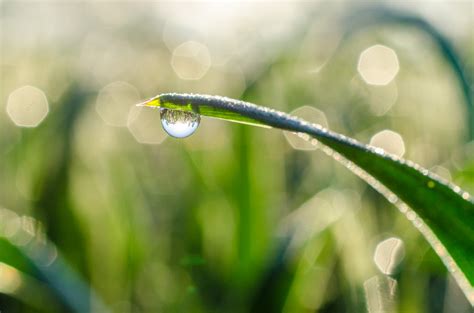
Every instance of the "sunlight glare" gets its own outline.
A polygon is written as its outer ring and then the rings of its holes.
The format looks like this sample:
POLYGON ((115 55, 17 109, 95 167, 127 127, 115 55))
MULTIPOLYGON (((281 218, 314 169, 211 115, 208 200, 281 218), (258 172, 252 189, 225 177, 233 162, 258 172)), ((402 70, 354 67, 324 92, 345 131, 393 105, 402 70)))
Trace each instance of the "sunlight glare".
POLYGON ((360 55, 357 68, 359 73, 366 83, 372 85, 386 85, 392 81, 398 73, 399 69, 399 63, 397 55, 393 49, 382 45, 374 45, 363 51, 360 55))

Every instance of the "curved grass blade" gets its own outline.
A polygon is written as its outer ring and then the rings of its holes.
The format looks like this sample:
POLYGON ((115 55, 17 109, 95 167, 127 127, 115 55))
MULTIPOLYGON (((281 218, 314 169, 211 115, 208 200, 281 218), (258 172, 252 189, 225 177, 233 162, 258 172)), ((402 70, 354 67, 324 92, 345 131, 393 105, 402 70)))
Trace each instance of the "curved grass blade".
MULTIPOLYGON (((4 217, 13 213, 7 209, 0 208, 0 265, 9 265, 15 273, 12 277, 17 277, 18 285, 11 290, 11 294, 42 311, 55 311, 47 305, 55 305, 70 312, 88 312, 95 310, 106 313, 110 311, 100 297, 69 264, 53 243, 48 240, 41 224, 30 216, 23 215, 21 221, 22 226, 9 235, 6 231, 7 227, 12 220, 4 217), (21 282, 27 280, 26 284, 21 282)), ((0 274, 0 294, 2 283, 0 274)))
MULTIPOLYGON (((24 246, 19 246, 0 236, 0 248, 2 252, 0 256, 0 262, 10 265, 21 273, 31 276, 48 285, 51 290, 44 290, 45 294, 52 297, 54 294, 55 298, 47 299, 49 301, 53 299, 59 300, 67 307, 69 312, 87 312, 91 311, 91 307, 98 309, 102 312, 109 312, 105 305, 92 289, 90 289, 80 276, 75 273, 60 255, 56 255, 56 259, 50 264, 45 264, 49 251, 46 250, 52 248, 51 243, 38 245, 32 242, 24 246)), ((49 303, 44 298, 42 305, 49 303)))
POLYGON ((471 196, 456 186, 445 181, 414 163, 386 153, 381 149, 360 143, 354 139, 341 135, 282 112, 241 101, 223 97, 191 94, 171 94, 160 95, 140 104, 142 106, 165 108, 194 112, 205 116, 265 127, 272 127, 299 133, 301 137, 316 143, 318 141, 323 144, 323 150, 337 160, 341 162, 381 193, 404 213, 423 234, 455 278, 472 305, 474 304, 474 202, 471 196))

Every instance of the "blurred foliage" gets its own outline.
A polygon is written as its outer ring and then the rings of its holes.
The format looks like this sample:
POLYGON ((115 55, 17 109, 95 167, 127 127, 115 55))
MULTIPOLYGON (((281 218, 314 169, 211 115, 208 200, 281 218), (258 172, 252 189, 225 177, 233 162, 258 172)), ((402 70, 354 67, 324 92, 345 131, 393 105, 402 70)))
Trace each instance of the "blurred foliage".
MULTIPOLYGON (((196 92, 240 98, 288 112, 307 104, 325 113, 330 128, 366 142, 383 129, 391 129, 403 137, 406 158, 431 168, 473 194, 473 143, 469 142, 465 98, 457 74, 428 33, 414 31, 402 23, 376 24, 344 37, 358 5, 321 3, 228 3, 84 3, 19 2, 1 1, 1 74, 0 95, 5 108, 0 115, 0 308, 2 312, 66 312, 83 310, 121 312, 343 312, 374 311, 370 298, 379 296, 392 312, 470 312, 469 304, 441 262, 410 222, 363 182, 318 151, 295 150, 281 133, 204 119, 195 135, 181 141, 165 137, 158 120, 146 120, 132 104, 162 92, 196 92), (360 53, 378 43, 396 51, 401 70, 387 86, 367 85, 356 70, 360 53), (17 127, 15 112, 8 109, 15 91, 24 86, 33 86, 45 93, 50 112, 36 127, 17 127), (398 237, 404 242, 405 256, 394 273, 386 275, 373 263, 376 246, 388 237, 398 237), (396 280, 395 296, 386 293, 388 287, 373 290, 371 282, 389 287, 396 280)), ((426 5, 422 2, 399 8, 419 17, 448 37, 466 74, 474 72, 473 17, 471 3, 426 5)), ((35 113, 26 107, 24 115, 35 113)))

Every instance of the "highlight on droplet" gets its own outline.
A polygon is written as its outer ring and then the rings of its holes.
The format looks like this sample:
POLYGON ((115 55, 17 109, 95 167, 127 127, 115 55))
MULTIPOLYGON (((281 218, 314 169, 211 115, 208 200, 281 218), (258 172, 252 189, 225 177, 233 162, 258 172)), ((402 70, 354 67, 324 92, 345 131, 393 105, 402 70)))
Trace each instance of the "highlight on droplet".
POLYGON ((161 118, 161 122, 164 130, 171 136, 177 138, 184 138, 189 136, 194 133, 197 129, 199 125, 200 121, 200 115, 196 113, 187 111, 176 110, 161 108, 160 110, 161 118))

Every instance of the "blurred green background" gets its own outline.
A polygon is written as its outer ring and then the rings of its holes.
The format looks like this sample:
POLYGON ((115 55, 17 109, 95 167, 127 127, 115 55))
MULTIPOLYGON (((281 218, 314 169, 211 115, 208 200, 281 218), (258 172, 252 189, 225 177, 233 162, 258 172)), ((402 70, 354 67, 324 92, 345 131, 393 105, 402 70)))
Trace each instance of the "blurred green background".
POLYGON ((138 102, 163 92, 192 92, 235 97, 294 114, 416 162, 470 192, 474 192, 474 157, 471 80, 474 67, 474 14, 472 1, 358 2, 137 2, 111 2, 11 1, 0 1, 1 53, 0 118, 0 312, 469 312, 472 308, 435 253, 407 218, 348 170, 293 134, 203 118, 197 133, 181 141, 168 137, 161 127, 159 111, 133 106, 138 102))

